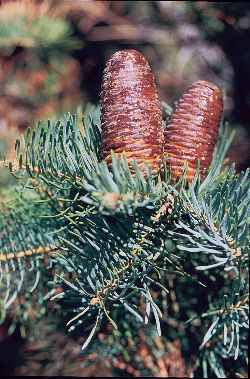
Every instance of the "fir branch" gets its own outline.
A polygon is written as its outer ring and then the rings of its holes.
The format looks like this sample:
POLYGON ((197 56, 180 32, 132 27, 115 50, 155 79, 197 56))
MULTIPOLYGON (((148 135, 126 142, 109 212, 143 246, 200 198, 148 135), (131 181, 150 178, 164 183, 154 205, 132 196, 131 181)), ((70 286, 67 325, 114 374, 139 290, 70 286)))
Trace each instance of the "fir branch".
POLYGON ((250 174, 249 169, 238 178, 231 170, 220 184, 220 181, 216 187, 202 196, 196 195, 194 187, 191 186, 188 193, 184 191, 179 196, 180 204, 183 214, 187 214, 190 219, 186 222, 181 221, 181 217, 176 223, 176 230, 168 232, 177 239, 178 237, 178 249, 191 253, 203 253, 211 256, 215 262, 209 265, 197 266, 197 269, 206 269, 222 265, 229 269, 237 266, 239 262, 244 256, 246 250, 250 239, 248 226, 249 222, 248 218, 250 198, 250 192, 247 183, 247 179, 250 174), (242 219, 246 220, 244 224, 240 223, 242 219), (241 243, 239 248, 239 240, 241 237, 241 243), (182 238, 185 244, 180 243, 182 238), (236 221, 232 224, 232 218, 236 221))
POLYGON ((42 255, 49 254, 58 250, 58 248, 56 247, 46 247, 40 246, 40 247, 23 251, 16 252, 10 253, 1 253, 0 251, 0 262, 5 262, 12 259, 17 259, 25 257, 29 257, 33 255, 40 254, 42 255))
MULTIPOLYGON (((68 322, 69 332, 86 322, 94 325, 84 347, 89 343, 104 320, 119 328, 118 310, 130 320, 136 320, 141 323, 149 324, 150 315, 154 317, 156 328, 161 334, 161 319, 160 300, 153 297, 152 289, 156 286, 162 291, 167 291, 163 283, 163 272, 167 278, 170 272, 181 275, 179 282, 186 286, 186 279, 203 284, 204 305, 201 312, 192 309, 193 299, 200 294, 192 293, 192 300, 186 298, 190 312, 203 321, 197 335, 206 337, 201 353, 201 363, 208 366, 213 362, 215 373, 222 375, 221 355, 217 352, 225 324, 232 335, 232 319, 237 323, 236 316, 242 318, 248 306, 246 298, 247 286, 236 297, 228 283, 235 287, 238 279, 245 285, 248 274, 249 222, 249 170, 239 175, 231 168, 221 169, 226 151, 228 134, 222 135, 208 177, 201 183, 198 169, 192 184, 187 189, 183 178, 173 187, 169 181, 169 173, 167 168, 162 176, 155 177, 147 167, 145 177, 134 161, 132 174, 125 156, 119 158, 112 153, 112 169, 100 160, 100 131, 99 110, 96 115, 85 118, 85 126, 81 133, 76 117, 70 115, 56 122, 40 123, 33 132, 28 131, 25 137, 25 148, 21 154, 19 141, 16 145, 17 155, 15 173, 22 172, 24 185, 15 202, 5 208, 0 219, 0 257, 5 305, 9 305, 21 291, 25 278, 32 291, 40 282, 44 266, 41 257, 49 256, 57 272, 57 283, 53 283, 54 287, 61 286, 60 293, 52 296, 70 313, 75 313, 68 322), (220 281, 222 283, 215 295, 212 287, 220 281), (35 276, 31 285, 27 265, 35 276), (226 307, 222 301, 226 288, 228 297, 226 307), (50 247, 58 251, 54 254, 46 249, 50 247), (191 266, 199 269, 195 275, 192 271, 191 266)), ((244 355, 245 326, 239 328, 239 334, 235 333, 221 349, 225 357, 231 355, 240 357, 244 355), (233 343, 230 353, 226 356, 225 347, 229 348, 233 343)))

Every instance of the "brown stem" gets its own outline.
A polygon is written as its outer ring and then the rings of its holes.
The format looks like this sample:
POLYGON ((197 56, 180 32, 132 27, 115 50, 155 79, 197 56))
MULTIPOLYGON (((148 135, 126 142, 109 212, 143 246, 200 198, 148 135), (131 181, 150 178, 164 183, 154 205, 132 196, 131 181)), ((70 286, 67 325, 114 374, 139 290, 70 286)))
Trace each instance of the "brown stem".
POLYGON ((49 246, 44 247, 40 246, 40 247, 32 249, 24 250, 25 251, 6 253, 1 253, 0 251, 0 262, 9 261, 7 260, 22 258, 26 256, 31 256, 37 254, 48 254, 53 252, 57 250, 58 249, 54 246, 51 247, 49 246))

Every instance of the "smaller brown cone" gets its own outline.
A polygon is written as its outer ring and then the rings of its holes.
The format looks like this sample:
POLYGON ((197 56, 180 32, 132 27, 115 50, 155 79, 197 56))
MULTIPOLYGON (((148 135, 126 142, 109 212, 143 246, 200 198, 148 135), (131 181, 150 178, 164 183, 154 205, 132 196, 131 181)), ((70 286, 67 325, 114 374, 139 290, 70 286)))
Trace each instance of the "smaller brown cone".
POLYGON ((188 182, 191 182, 195 174, 196 167, 198 159, 200 162, 200 172, 203 179, 207 170, 211 163, 213 155, 214 148, 217 141, 219 127, 223 109, 223 103, 221 90, 215 84, 205 81, 200 80, 192 84, 179 100, 177 107, 171 118, 169 126, 166 129, 164 135, 164 154, 167 164, 170 168, 172 181, 176 181, 183 173, 185 162, 188 164, 187 177, 188 182))

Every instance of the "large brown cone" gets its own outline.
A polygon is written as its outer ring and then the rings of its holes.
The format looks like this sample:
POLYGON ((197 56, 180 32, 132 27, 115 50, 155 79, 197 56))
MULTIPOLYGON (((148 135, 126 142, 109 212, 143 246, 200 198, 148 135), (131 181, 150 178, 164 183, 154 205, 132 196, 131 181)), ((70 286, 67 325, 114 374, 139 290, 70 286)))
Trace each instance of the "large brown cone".
POLYGON ((178 103, 176 111, 173 114, 169 125, 166 129, 164 135, 164 156, 170 168, 172 181, 176 181, 183 173, 184 163, 188 163, 187 179, 190 183, 194 176, 198 159, 200 162, 201 176, 203 178, 212 160, 214 148, 217 141, 218 131, 223 109, 223 105, 222 94, 219 88, 215 84, 205 81, 200 80, 192 84, 190 88, 184 93, 178 103))
POLYGON ((136 160, 142 170, 145 163, 151 166, 153 173, 158 172, 163 151, 162 111, 155 83, 154 76, 147 61, 142 54, 135 50, 122 50, 113 54, 107 63, 103 77, 101 96, 102 149, 101 150, 102 158, 111 164, 111 150, 119 154, 124 152, 131 167, 131 161, 136 160))

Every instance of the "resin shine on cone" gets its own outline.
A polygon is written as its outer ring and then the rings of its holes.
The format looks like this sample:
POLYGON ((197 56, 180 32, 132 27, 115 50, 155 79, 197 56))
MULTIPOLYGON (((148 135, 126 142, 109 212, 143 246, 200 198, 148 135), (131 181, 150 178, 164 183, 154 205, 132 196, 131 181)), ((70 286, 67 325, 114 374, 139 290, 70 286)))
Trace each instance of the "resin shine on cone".
POLYGON ((171 177, 174 182, 182 176, 185 164, 185 162, 188 164, 187 177, 188 182, 191 182, 195 174, 196 167, 198 159, 200 162, 200 170, 201 176, 203 179, 211 163, 214 149, 218 136, 218 132, 223 109, 223 103, 221 90, 215 84, 205 81, 200 80, 192 84, 179 100, 177 107, 171 118, 169 126, 165 129, 164 136, 164 156, 169 167, 170 167, 171 177))
POLYGON ((102 144, 101 151, 102 159, 106 160, 109 165, 112 163, 111 154, 111 150, 118 154, 125 153, 130 167, 132 161, 136 160, 142 171, 145 163, 151 166, 153 173, 159 172, 163 151, 163 143, 164 139, 162 127, 162 110, 156 87, 154 76, 147 61, 141 53, 135 50, 121 50, 112 55, 107 64, 103 76, 101 95, 101 113, 102 135, 102 144))

